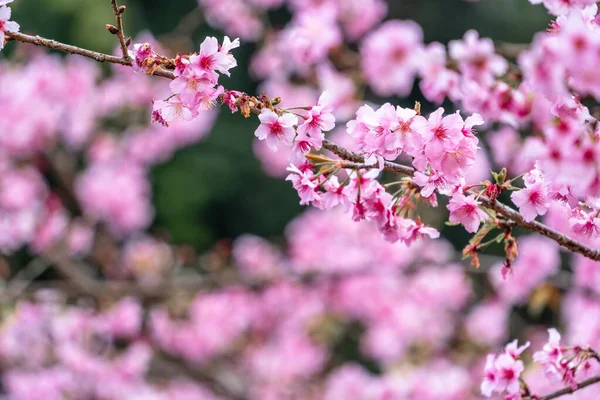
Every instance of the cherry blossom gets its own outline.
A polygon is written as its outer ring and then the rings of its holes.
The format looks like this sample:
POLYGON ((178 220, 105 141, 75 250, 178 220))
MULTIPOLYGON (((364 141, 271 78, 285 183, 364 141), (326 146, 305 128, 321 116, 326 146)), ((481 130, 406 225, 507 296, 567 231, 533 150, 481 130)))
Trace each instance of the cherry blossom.
POLYGON ((286 146, 291 146, 296 133, 293 127, 298 124, 298 118, 291 114, 286 114, 279 116, 271 110, 264 109, 259 117, 261 124, 254 134, 260 140, 266 140, 267 145, 274 151, 277 151, 277 142, 282 141, 286 146))
POLYGON ((450 216, 449 218, 450 222, 463 224, 466 230, 470 232, 475 232, 478 230, 480 223, 489 217, 486 213, 479 209, 481 203, 476 200, 474 195, 465 196, 465 195, 457 192, 452 197, 447 207, 450 212, 450 216))

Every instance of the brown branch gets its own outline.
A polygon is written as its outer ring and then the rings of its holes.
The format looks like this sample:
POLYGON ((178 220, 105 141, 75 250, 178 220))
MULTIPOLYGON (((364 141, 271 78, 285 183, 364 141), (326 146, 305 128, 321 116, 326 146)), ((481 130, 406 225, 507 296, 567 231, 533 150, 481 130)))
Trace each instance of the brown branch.
POLYGON ((530 222, 525 221, 523 217, 519 212, 508 206, 497 201, 492 201, 481 195, 480 200, 485 206, 501 214, 506 218, 514 222, 518 225, 526 229, 537 232, 553 240, 562 246, 574 252, 596 261, 600 261, 600 250, 591 247, 559 232, 552 228, 546 225, 534 220, 530 222))
MULTIPOLYGON (((354 153, 326 139, 322 143, 322 147, 345 159, 357 163, 349 167, 351 168, 368 169, 376 168, 378 165, 359 165, 359 163, 364 163, 364 158, 361 154, 354 153)), ((389 171, 411 176, 413 175, 415 171, 413 167, 406 166, 388 161, 384 161, 384 169, 389 171)))
MULTIPOLYGON (((38 36, 34 36, 21 33, 5 32, 7 39, 49 48, 65 52, 71 54, 79 55, 93 59, 98 62, 104 63, 104 62, 123 65, 132 67, 132 60, 116 56, 93 51, 85 49, 75 46, 66 44, 50 39, 45 38, 38 36)), ((160 69, 158 69, 152 72, 152 75, 160 76, 171 79, 175 78, 173 72, 160 69)))
POLYGON ((566 387, 550 394, 540 397, 541 400, 551 400, 565 395, 574 393, 578 390, 597 383, 600 382, 600 376, 596 376, 586 380, 581 382, 582 383, 577 384, 576 388, 566 387))
POLYGON ((117 32, 116 34, 119 40, 120 45, 123 56, 123 60, 130 60, 128 49, 127 41, 124 34, 122 19, 122 15, 126 10, 125 6, 118 7, 117 0, 111 0, 111 4, 115 15, 117 32))

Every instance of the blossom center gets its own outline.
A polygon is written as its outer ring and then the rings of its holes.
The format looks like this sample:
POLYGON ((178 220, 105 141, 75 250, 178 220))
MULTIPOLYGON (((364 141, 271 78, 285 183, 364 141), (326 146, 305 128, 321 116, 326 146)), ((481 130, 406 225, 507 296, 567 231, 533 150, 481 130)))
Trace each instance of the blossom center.
POLYGON ((435 137, 439 139, 443 139, 447 137, 446 133, 447 129, 443 125, 439 125, 435 130, 434 133, 435 137))
POLYGON ((502 375, 505 380, 511 380, 515 378, 515 371, 512 369, 508 369, 508 368, 502 370, 502 375))
POLYGON ((214 64, 214 58, 211 56, 205 56, 201 58, 199 62, 200 67, 205 70, 211 70, 214 64))
POLYGON ((272 124, 271 129, 271 133, 277 137, 281 137, 283 133, 283 128, 279 122, 276 122, 272 124))

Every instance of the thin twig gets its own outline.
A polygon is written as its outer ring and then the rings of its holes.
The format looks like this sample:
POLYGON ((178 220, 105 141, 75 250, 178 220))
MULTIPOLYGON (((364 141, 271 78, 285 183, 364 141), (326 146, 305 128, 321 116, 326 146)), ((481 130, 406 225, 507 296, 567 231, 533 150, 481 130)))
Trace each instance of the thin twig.
POLYGON ((122 19, 122 15, 126 8, 123 6, 120 8, 117 3, 117 0, 111 0, 111 4, 115 15, 117 32, 116 34, 119 40, 120 45, 124 60, 130 60, 126 39, 124 33, 122 19))
MULTIPOLYGON (((132 60, 89 50, 59 42, 55 40, 44 38, 37 35, 34 36, 21 33, 5 32, 7 39, 49 48, 65 52, 71 54, 79 55, 93 59, 98 62, 104 62, 123 65, 126 66, 132 66, 132 60)), ((161 69, 156 69, 151 74, 171 79, 175 78, 173 72, 161 69)))
POLYGON ((565 395, 574 393, 578 390, 597 383, 600 382, 600 376, 596 376, 586 380, 581 382, 582 383, 577 384, 576 388, 566 387, 550 394, 540 397, 541 400, 551 400, 565 395))

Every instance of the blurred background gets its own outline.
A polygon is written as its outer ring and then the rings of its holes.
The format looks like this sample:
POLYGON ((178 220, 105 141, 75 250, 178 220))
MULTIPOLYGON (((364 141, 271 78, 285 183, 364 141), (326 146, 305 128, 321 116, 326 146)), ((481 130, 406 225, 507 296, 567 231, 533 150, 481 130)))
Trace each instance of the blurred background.
MULTIPOLYGON (((170 239, 175 243, 187 243, 202 251, 212 248, 218 239, 230 239, 247 232, 278 241, 287 222, 302 211, 296 193, 288 183, 265 174, 252 151, 252 142, 256 121, 244 119, 221 108, 217 124, 205 140, 178 153, 169 161, 152 169, 153 200, 156 210, 151 232, 170 239)), ((534 33, 547 27, 550 19, 544 7, 532 7, 527 0, 515 0, 467 2, 460 0, 389 0, 390 12, 388 18, 413 19, 423 27, 426 42, 435 41, 445 42, 461 38, 467 29, 477 29, 482 37, 491 37, 499 41, 529 43, 534 33)), ((104 52, 114 51, 115 38, 106 32, 104 24, 113 20, 108 0, 17 0, 13 5, 14 21, 20 21, 22 32, 31 32, 75 45, 104 52)), ((190 52, 195 50, 206 35, 222 35, 205 24, 194 0, 165 1, 161 0, 128 0, 121 2, 127 6, 125 18, 126 33, 131 36, 148 31, 175 52, 190 52)), ((243 43, 236 53, 239 66, 231 78, 223 81, 226 87, 256 94, 258 83, 247 74, 249 61, 256 48, 254 44, 243 43)), ((417 100, 422 102, 425 112, 433 108, 414 89, 412 97, 405 99, 371 99, 380 103, 389 100, 396 104, 411 106, 417 100)), ((460 248, 468 238, 462 229, 447 227, 445 234, 460 248)), ((284 24, 290 19, 286 12, 276 11, 270 17, 273 25, 284 24)))

